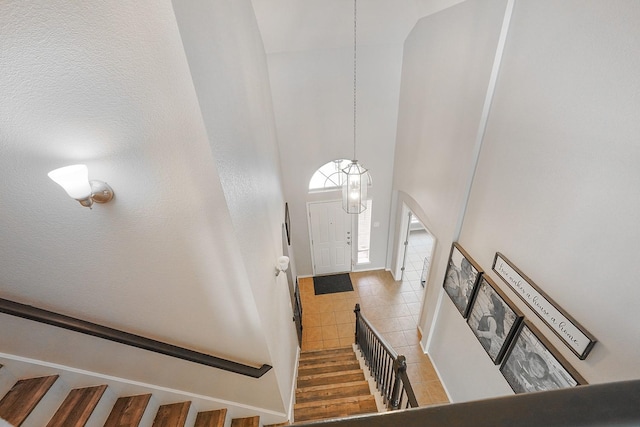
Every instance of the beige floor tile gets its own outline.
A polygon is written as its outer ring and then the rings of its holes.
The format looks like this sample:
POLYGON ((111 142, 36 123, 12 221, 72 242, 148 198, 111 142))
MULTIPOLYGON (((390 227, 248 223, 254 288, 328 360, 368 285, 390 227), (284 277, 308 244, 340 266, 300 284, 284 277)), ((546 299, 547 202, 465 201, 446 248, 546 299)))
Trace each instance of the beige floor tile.
POLYGON ((337 311, 335 312, 335 316, 336 324, 343 324, 347 323, 354 324, 355 322, 355 315, 353 311, 354 310, 347 310, 343 311, 337 311))
POLYGON ((414 330, 407 330, 403 331, 403 333, 406 339, 408 345, 419 345, 420 340, 420 336, 419 332, 416 327, 414 330))
POLYGON ((341 325, 337 325, 337 330, 339 339, 340 338, 350 338, 354 336, 355 332, 355 327, 350 324, 339 324, 341 325))
POLYGON ((418 315, 420 312, 421 307, 421 303, 408 303, 407 306, 411 314, 418 315))
POLYGON ((303 324, 305 328, 308 327, 317 327, 322 326, 321 319, 321 314, 319 313, 303 313, 303 324))
POLYGON ((324 349, 328 349, 337 348, 341 347, 340 341, 339 339, 336 339, 332 340, 325 340, 323 341, 323 345, 324 349))
POLYGON ((389 332, 384 334, 384 337, 391 346, 395 348, 396 347, 407 346, 407 344, 406 339, 404 335, 401 331, 399 332, 389 332))
POLYGON ((401 296, 405 303, 408 303, 421 302, 421 299, 415 291, 410 291, 412 292, 403 292, 402 291, 401 296))
POLYGON ((321 341, 322 339, 322 327, 303 327, 303 342, 307 341, 321 341))
POLYGON ((449 400, 444 389, 439 381, 430 381, 428 384, 428 390, 431 397, 432 402, 440 404, 445 403, 449 403, 449 400))
POLYGON ((417 323, 413 317, 411 316, 402 316, 397 318, 402 330, 417 330, 417 323))
POLYGON ((397 332, 402 330, 398 321, 396 318, 388 318, 384 319, 376 319, 375 328, 380 332, 384 334, 388 332, 397 332))
POLYGON ((339 339, 338 333, 336 325, 327 325, 322 327, 322 339, 325 340, 334 340, 339 339))
POLYGON ((355 342, 354 336, 350 336, 352 337, 347 337, 341 338, 339 339, 341 347, 350 346, 355 342))
POLYGON ((320 350, 324 349, 323 341, 321 339, 320 341, 316 341, 306 342, 306 344, 303 340, 302 349, 303 351, 307 351, 320 350))
POLYGON ((333 325, 337 324, 336 323, 335 315, 333 311, 326 311, 328 312, 323 312, 319 315, 321 323, 321 326, 333 325))
POLYGON ((403 355, 406 357, 407 363, 419 363, 428 358, 428 356, 424 353, 419 345, 411 345, 407 346, 398 347, 396 350, 398 353, 403 355))

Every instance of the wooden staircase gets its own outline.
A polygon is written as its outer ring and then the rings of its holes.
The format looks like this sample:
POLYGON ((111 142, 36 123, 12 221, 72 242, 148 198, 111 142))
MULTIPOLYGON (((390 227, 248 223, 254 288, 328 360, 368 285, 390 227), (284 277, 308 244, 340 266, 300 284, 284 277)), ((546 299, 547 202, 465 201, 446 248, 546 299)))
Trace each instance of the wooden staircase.
POLYGON ((374 396, 370 392, 369 385, 360 366, 352 347, 338 349, 302 352, 300 356, 298 374, 294 418, 296 422, 342 417, 360 414, 378 412, 374 396))
MULTIPOLYGON (((90 418, 107 388, 106 384, 97 386, 78 388, 71 390, 56 411, 50 417, 46 427, 81 427, 85 425, 111 427, 134 427, 140 424, 152 395, 148 394, 121 397, 117 399, 105 421, 90 418)), ((0 418, 8 422, 13 426, 38 426, 46 424, 29 419, 29 415, 33 413, 58 379, 58 374, 18 380, 0 401, 0 418)), ((191 402, 183 401, 159 406, 152 423, 152 427, 180 427, 185 426, 191 402)), ((193 427, 224 427, 227 413, 226 409, 198 412, 193 427)), ((231 420, 231 427, 260 427, 260 417, 235 418, 231 420)))

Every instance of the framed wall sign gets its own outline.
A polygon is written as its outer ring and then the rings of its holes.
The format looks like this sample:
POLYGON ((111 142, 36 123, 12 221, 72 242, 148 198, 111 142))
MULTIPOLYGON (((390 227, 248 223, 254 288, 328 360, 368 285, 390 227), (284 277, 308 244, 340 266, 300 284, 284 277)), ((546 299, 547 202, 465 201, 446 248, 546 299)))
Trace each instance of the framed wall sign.
POLYGON ((500 370, 512 389, 517 393, 545 391, 576 386, 586 384, 585 380, 563 359, 528 321, 523 321, 506 355, 500 370))
POLYGON ((469 314, 467 322, 485 350, 495 364, 499 364, 519 326, 524 316, 487 275, 483 275, 480 280, 469 314))
POLYGON ((506 258, 501 253, 496 253, 492 268, 500 277, 551 329, 582 361, 586 358, 597 340, 561 308, 525 275, 506 258))
POLYGON ((462 316, 466 318, 468 314, 470 306, 476 286, 482 273, 482 269, 479 266, 466 252, 459 244, 454 242, 451 249, 448 265, 443 286, 445 290, 462 316))

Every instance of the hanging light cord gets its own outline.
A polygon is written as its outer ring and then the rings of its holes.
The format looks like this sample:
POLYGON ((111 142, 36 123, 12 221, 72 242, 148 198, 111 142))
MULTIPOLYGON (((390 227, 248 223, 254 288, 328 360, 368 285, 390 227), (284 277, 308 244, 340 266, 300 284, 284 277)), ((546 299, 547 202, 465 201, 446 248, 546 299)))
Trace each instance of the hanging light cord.
POLYGON ((354 155, 352 160, 357 160, 356 153, 356 113, 357 99, 356 95, 357 69, 356 65, 357 63, 357 36, 356 38, 357 30, 357 0, 354 0, 354 51, 353 62, 354 71, 353 86, 353 118, 354 116, 353 123, 354 155))

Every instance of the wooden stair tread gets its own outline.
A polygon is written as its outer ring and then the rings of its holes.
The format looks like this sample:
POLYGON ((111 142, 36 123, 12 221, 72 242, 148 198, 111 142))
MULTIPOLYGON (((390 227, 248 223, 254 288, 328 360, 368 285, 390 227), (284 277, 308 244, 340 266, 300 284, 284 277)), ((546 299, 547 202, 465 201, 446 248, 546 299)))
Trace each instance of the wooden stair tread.
POLYGON ((307 366, 303 368, 299 368, 298 373, 298 377, 302 377, 316 374, 360 369, 360 363, 356 360, 351 361, 346 361, 330 362, 314 365, 307 366))
POLYGON ((322 404, 316 406, 304 407, 295 407, 295 421, 297 422, 333 418, 344 417, 368 413, 373 413, 377 412, 377 408, 375 398, 371 395, 360 399, 346 399, 340 402, 334 401, 326 401, 322 404))
POLYGON ((345 348, 311 351, 307 351, 300 354, 299 360, 301 363, 313 360, 322 359, 333 359, 337 360, 342 357, 350 357, 352 354, 355 358, 355 353, 352 347, 345 347, 345 348))
POLYGON ((159 408, 153 423, 153 427, 171 427, 184 426, 188 413, 191 402, 188 401, 162 405, 159 408))
POLYGON ((343 383, 348 382, 361 381, 365 379, 363 371, 359 369, 359 370, 344 371, 335 373, 327 373, 314 375, 303 377, 298 377, 297 382, 297 388, 301 389, 314 386, 343 383))
POLYGON ((350 383, 336 384, 312 387, 305 389, 300 389, 296 391, 296 404, 327 399, 333 399, 356 396, 366 395, 370 395, 370 390, 368 382, 364 381, 350 383))
POLYGON ((321 354, 338 354, 350 352, 353 352, 353 347, 351 346, 345 346, 343 347, 334 348, 330 349, 312 350, 306 350, 301 352, 301 356, 321 354))
POLYGON ((151 393, 142 395, 123 397, 118 398, 104 426, 105 427, 134 427, 138 426, 151 397, 151 393))
POLYGON ((356 354, 353 352, 349 353, 334 355, 318 355, 312 358, 300 359, 299 362, 299 366, 305 366, 324 362, 329 361, 352 360, 357 360, 356 354))
POLYGON ((368 382, 365 380, 360 380, 356 381, 339 383, 333 383, 307 387, 303 388, 296 388, 296 394, 316 391, 342 387, 347 387, 361 385, 367 385, 368 387, 368 382))
POLYGON ((14 426, 20 426, 57 379, 58 375, 19 380, 7 394, 0 401, 0 418, 2 418, 14 426))
POLYGON ((194 427, 224 427, 226 417, 227 409, 223 407, 223 409, 211 411, 201 412, 198 413, 194 427))
POLYGON ((368 390, 365 394, 359 394, 354 396, 338 397, 327 399, 312 401, 301 403, 296 403, 293 408, 296 410, 304 408, 310 408, 327 407, 327 408, 346 403, 352 403, 364 401, 367 401, 371 399, 375 399, 368 390))
POLYGON ((232 419, 231 426, 232 427, 259 427, 259 416, 254 416, 256 417, 238 418, 232 419))
POLYGON ((79 388, 71 390, 63 402, 47 425, 47 427, 59 427, 84 426, 95 408, 107 387, 107 385, 101 385, 92 387, 79 388))

